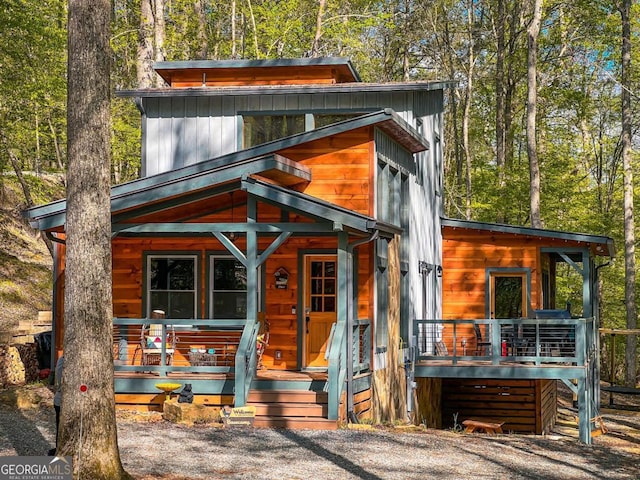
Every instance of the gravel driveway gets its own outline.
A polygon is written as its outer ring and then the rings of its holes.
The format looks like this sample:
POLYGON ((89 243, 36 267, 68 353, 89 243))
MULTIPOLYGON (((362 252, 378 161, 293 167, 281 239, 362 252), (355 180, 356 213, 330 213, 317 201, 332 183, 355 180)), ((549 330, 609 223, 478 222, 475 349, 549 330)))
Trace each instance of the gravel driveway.
MULTIPOLYGON (((547 436, 509 435, 489 436, 476 434, 468 435, 450 431, 365 430, 311 431, 208 427, 202 426, 188 427, 157 420, 157 416, 119 415, 118 426, 120 452, 125 469, 139 480, 164 479, 373 479, 589 479, 640 479, 640 436, 638 431, 639 417, 605 417, 611 432, 595 439, 595 445, 585 446, 577 443, 575 427, 547 436)), ((43 455, 53 445, 54 427, 54 411, 46 400, 40 407, 20 410, 5 404, 0 404, 0 455, 43 455)))

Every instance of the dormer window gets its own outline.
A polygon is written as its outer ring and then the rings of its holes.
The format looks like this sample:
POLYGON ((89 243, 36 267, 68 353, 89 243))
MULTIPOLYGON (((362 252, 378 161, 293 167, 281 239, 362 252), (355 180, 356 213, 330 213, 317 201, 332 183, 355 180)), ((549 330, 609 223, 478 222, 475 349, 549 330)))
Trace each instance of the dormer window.
POLYGON ((248 148, 282 138, 296 134, 333 124, 362 115, 367 112, 350 112, 346 113, 330 112, 307 114, 300 112, 281 114, 260 114, 258 113, 242 114, 243 126, 243 131, 242 148, 248 148))
POLYGON ((305 131, 305 114, 287 114, 285 115, 243 115, 243 148, 248 148, 253 146, 282 138, 305 131))

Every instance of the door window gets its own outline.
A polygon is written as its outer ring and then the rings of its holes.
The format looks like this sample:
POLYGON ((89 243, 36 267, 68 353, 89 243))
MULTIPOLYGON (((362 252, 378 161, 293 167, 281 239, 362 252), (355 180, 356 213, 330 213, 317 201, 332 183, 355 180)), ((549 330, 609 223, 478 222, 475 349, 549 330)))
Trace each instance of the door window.
POLYGON ((490 275, 491 307, 491 318, 506 319, 513 319, 527 317, 527 279, 526 272, 503 273, 493 272, 490 275))
POLYGON ((310 283, 311 285, 310 290, 311 312, 336 312, 336 280, 335 261, 311 261, 310 283))

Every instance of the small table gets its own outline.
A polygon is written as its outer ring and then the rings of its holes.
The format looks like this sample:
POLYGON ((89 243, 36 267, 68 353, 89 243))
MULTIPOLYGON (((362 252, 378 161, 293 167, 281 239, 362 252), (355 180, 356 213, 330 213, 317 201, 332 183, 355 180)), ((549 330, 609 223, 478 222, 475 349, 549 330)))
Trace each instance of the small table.
POLYGON ((192 366, 216 366, 217 362, 216 353, 189 352, 189 361, 192 366))

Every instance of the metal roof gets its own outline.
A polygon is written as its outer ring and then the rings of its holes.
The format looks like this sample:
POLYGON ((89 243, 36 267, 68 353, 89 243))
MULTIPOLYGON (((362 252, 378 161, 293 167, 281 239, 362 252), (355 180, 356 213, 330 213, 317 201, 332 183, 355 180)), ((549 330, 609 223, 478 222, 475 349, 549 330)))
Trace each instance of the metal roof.
MULTIPOLYGON (((388 109, 351 119, 263 144, 250 148, 174 170, 120 184, 111 188, 111 214, 140 206, 203 190, 222 183, 237 180, 248 175, 274 171, 299 179, 298 183, 312 180, 309 169, 302 164, 285 158, 276 153, 281 150, 367 126, 376 126, 387 133, 412 152, 428 149, 428 142, 414 129, 393 111, 388 109)), ((50 230, 62 227, 66 220, 66 199, 25 210, 25 215, 35 229, 50 230)))
POLYGON ((606 251, 601 252, 596 252, 604 256, 608 256, 613 258, 615 255, 615 247, 613 239, 606 236, 572 232, 535 228, 493 223, 489 223, 457 219, 443 218, 441 222, 442 227, 460 228, 480 230, 501 233, 521 235, 579 242, 606 246, 606 251))
POLYGON ((291 190, 256 179, 247 177, 242 179, 241 189, 252 195, 256 196, 267 202, 280 206, 285 206, 306 216, 311 216, 319 220, 329 220, 342 227, 363 232, 379 231, 382 236, 388 237, 402 233, 403 229, 387 222, 378 221, 374 218, 359 213, 320 199, 297 191, 291 190))
POLYGON ((161 88, 137 89, 125 89, 116 91, 115 95, 119 97, 140 97, 144 98, 159 97, 186 97, 209 96, 221 96, 272 95, 305 94, 330 93, 390 92, 421 91, 433 91, 457 87, 457 81, 418 81, 416 82, 379 83, 347 83, 325 84, 277 85, 242 86, 217 87, 161 88))
POLYGON ((188 69, 205 70, 228 69, 255 68, 282 68, 318 66, 329 66, 336 67, 345 72, 356 82, 361 82, 360 77, 350 60, 344 57, 317 57, 315 58, 266 59, 258 60, 259 59, 248 60, 203 60, 181 61, 170 61, 156 62, 153 67, 162 77, 166 79, 164 72, 174 70, 184 70, 188 69))

